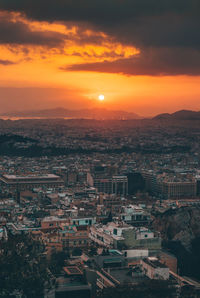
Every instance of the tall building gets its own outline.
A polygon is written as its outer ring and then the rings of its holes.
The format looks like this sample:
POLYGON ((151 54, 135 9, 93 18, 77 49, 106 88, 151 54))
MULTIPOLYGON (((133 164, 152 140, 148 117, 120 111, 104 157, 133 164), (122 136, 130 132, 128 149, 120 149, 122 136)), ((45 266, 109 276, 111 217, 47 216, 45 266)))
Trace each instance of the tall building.
POLYGON ((154 195, 158 193, 158 192, 157 175, 151 170, 147 171, 142 171, 142 177, 144 178, 145 184, 145 188, 150 194, 154 195))
POLYGON ((119 176, 113 176, 112 179, 112 193, 117 195, 118 194, 122 195, 124 196, 128 194, 128 180, 127 176, 117 175, 119 176))
POLYGON ((98 192, 110 194, 114 193, 112 191, 112 178, 94 178, 94 187, 97 188, 98 192))
POLYGON ((113 194, 126 196, 128 193, 128 180, 127 176, 117 175, 119 176, 114 176, 111 178, 94 178, 94 188, 95 186, 98 190, 98 192, 100 192, 108 194, 113 194))
POLYGON ((161 183, 161 193, 162 197, 168 199, 172 198, 191 197, 195 197, 197 193, 197 186, 196 181, 164 181, 162 182, 161 183))
POLYGON ((196 176, 197 190, 197 196, 200 196, 200 175, 198 175, 196 176))
POLYGON ((67 174, 67 185, 73 185, 77 182, 78 178, 77 172, 73 171, 69 171, 67 174))
POLYGON ((128 182, 128 194, 132 195, 139 191, 141 191, 145 189, 145 181, 142 175, 140 174, 142 173, 136 172, 132 172, 127 174, 128 182))

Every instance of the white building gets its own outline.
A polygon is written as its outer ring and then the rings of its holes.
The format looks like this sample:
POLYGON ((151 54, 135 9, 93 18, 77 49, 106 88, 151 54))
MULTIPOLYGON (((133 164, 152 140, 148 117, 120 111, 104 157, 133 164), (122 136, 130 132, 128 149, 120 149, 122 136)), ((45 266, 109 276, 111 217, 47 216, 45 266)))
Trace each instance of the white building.
POLYGON ((90 236, 89 234, 90 239, 99 245, 104 247, 111 248, 129 249, 136 248, 157 249, 161 249, 161 238, 148 229, 144 227, 134 227, 127 224, 123 222, 112 222, 105 225, 97 224, 90 227, 90 236))
POLYGON ((122 212, 120 215, 120 219, 125 222, 128 223, 136 225, 142 225, 147 224, 150 222, 150 218, 151 219, 149 214, 147 214, 142 207, 135 205, 131 205, 131 204, 127 206, 122 206, 122 212))

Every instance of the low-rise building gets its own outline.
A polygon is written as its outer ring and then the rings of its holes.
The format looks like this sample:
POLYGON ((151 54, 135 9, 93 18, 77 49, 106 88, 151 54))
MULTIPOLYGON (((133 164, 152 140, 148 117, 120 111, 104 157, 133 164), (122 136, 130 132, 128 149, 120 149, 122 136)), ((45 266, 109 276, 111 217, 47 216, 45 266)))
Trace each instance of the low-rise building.
POLYGON ((54 229, 59 227, 61 223, 67 223, 68 220, 64 218, 60 218, 55 216, 50 216, 43 218, 43 220, 41 222, 41 229, 54 229))
POLYGON ((155 279, 168 280, 169 278, 169 268, 165 265, 158 261, 158 259, 154 258, 145 258, 140 261, 140 263, 142 267, 142 269, 145 275, 151 279, 155 279))
POLYGON ((70 224, 72 224, 78 226, 90 226, 96 223, 96 217, 85 217, 81 216, 83 217, 75 217, 70 219, 70 224))
POLYGON ((142 248, 147 248, 151 250, 161 249, 161 237, 148 229, 144 227, 134 227, 127 224, 123 222, 112 222, 105 225, 98 224, 98 225, 91 226, 90 231, 90 236, 91 240, 101 246, 109 248, 118 248, 122 249, 135 248, 139 247, 142 248))
POLYGON ((126 206, 122 206, 122 212, 120 215, 120 219, 125 222, 132 225, 137 226, 139 226, 148 225, 151 219, 149 214, 148 213, 144 211, 144 209, 136 205, 130 205, 126 206))
POLYGON ((59 230, 59 238, 62 244, 63 248, 67 248, 71 249, 77 247, 81 248, 86 247, 88 247, 90 242, 89 233, 89 226, 83 226, 67 225, 63 225, 61 230, 59 230))

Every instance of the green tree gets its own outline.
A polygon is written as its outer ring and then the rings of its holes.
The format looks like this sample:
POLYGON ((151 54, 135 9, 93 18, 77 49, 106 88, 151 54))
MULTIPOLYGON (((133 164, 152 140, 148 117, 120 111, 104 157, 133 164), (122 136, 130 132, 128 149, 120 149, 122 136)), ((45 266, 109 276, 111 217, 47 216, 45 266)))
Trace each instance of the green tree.
POLYGON ((40 242, 32 240, 32 238, 27 235, 10 235, 7 241, 3 240, 0 244, 0 297, 8 296, 17 291, 17 292, 21 293, 23 297, 43 297, 44 287, 50 284, 50 277, 47 268, 46 258, 44 256, 44 246, 40 242))
POLYGON ((56 252, 51 255, 51 258, 49 263, 49 267, 50 271, 54 274, 60 274, 61 271, 65 264, 65 259, 66 261, 69 257, 69 252, 67 251, 64 251, 60 252, 56 252))
POLYGON ((75 256, 81 256, 82 254, 82 249, 78 247, 75 247, 72 252, 72 255, 75 256))

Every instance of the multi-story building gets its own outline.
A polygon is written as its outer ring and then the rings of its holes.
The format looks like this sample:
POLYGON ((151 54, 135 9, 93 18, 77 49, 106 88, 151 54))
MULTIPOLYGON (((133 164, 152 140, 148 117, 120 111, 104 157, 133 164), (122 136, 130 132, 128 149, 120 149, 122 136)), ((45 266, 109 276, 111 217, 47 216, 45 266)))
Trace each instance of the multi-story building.
POLYGON ((83 216, 81 217, 75 217, 70 219, 70 224, 78 226, 90 226, 96 223, 96 217, 87 217, 83 216))
POLYGON ((88 247, 89 243, 90 243, 89 232, 89 226, 83 226, 67 225, 63 225, 61 230, 59 230, 59 237, 60 241, 62 244, 63 248, 73 248, 77 247, 81 248, 84 247, 88 247))
POLYGON ((109 248, 118 248, 122 249, 135 248, 139 247, 142 248, 147 248, 150 250, 157 250, 161 249, 161 239, 160 235, 155 233, 144 227, 134 227, 127 224, 123 222, 112 222, 105 225, 100 225, 102 224, 91 226, 90 231, 90 235, 91 240, 101 246, 109 248))
POLYGON ((8 190, 19 190, 19 191, 28 189, 32 189, 38 187, 44 187, 42 186, 50 187, 54 188, 55 187, 63 186, 64 184, 63 180, 58 176, 53 174, 37 175, 27 175, 23 176, 13 175, 5 175, 7 174, 0 176, 0 182, 7 186, 8 190))
POLYGON ((49 297, 62 298, 73 298, 78 297, 91 298, 92 296, 92 289, 91 284, 89 284, 86 280, 86 278, 82 270, 77 266, 67 266, 63 268, 64 274, 63 276, 57 278, 56 280, 57 286, 55 290, 51 291, 51 296, 49 297), (56 291, 53 294, 52 292, 56 291))
POLYGON ((67 185, 72 185, 76 184, 77 180, 78 180, 78 176, 77 172, 73 171, 71 171, 67 173, 67 185))
POLYGON ((142 174, 145 180, 145 187, 148 192, 161 198, 165 199, 176 198, 187 197, 191 198, 196 197, 197 193, 197 180, 196 180, 191 176, 187 176, 182 173, 178 173, 174 172, 169 174, 167 173, 158 174, 153 172, 154 171, 143 171, 142 174))
POLYGON ((99 204, 103 205, 105 209, 111 211, 113 215, 117 214, 118 215, 121 209, 122 201, 120 195, 110 194, 100 194, 99 199, 99 204))
POLYGON ((47 256, 49 256, 54 252, 62 251, 64 249, 72 250, 74 248, 81 248, 88 247, 90 242, 89 233, 89 226, 78 226, 61 223, 60 223, 59 227, 52 229, 44 229, 40 231, 39 239, 42 240, 45 245, 47 254, 47 256))
POLYGON ((166 199, 175 198, 187 197, 191 198, 196 196, 197 192, 197 185, 195 180, 191 181, 169 181, 163 180, 165 181, 159 181, 161 193, 161 196, 166 199))
POLYGON ((127 176, 119 175, 117 176, 113 176, 112 179, 112 193, 115 194, 119 194, 125 196, 128 194, 128 180, 127 176))
POLYGON ((141 226, 149 224, 151 219, 149 214, 143 210, 144 209, 136 205, 129 205, 127 206, 122 206, 122 212, 120 215, 120 219, 125 222, 132 225, 137 226, 141 226))
POLYGON ((94 187, 97 188, 98 192, 104 193, 111 194, 113 193, 112 184, 112 178, 94 178, 94 187))
POLYGON ((43 218, 43 220, 41 222, 41 227, 42 231, 44 229, 58 229, 61 224, 63 223, 63 224, 67 223, 68 220, 64 218, 63 219, 55 216, 50 216, 43 218))
POLYGON ((153 170, 148 170, 150 171, 143 170, 142 173, 142 177, 144 178, 145 184, 145 188, 149 193, 155 195, 153 194, 157 194, 158 190, 157 181, 156 173, 153 172, 153 170))
POLYGON ((95 186, 98 190, 98 192, 102 192, 103 193, 121 195, 126 196, 128 193, 128 180, 127 176, 119 175, 117 176, 101 178, 95 178, 93 179, 94 183, 94 188, 95 186))
POLYGON ((196 179, 197 187, 197 196, 200 196, 200 175, 198 175, 194 178, 196 179))
POLYGON ((145 275, 151 279, 155 279, 168 280, 169 278, 169 269, 167 266, 160 262, 155 258, 147 258, 140 260, 140 263, 142 267, 142 269, 145 275))
POLYGON ((128 194, 131 195, 132 195, 138 192, 139 191, 143 191, 145 188, 145 181, 142 175, 140 174, 142 173, 136 172, 129 172, 128 174, 127 172, 128 184, 128 194))

